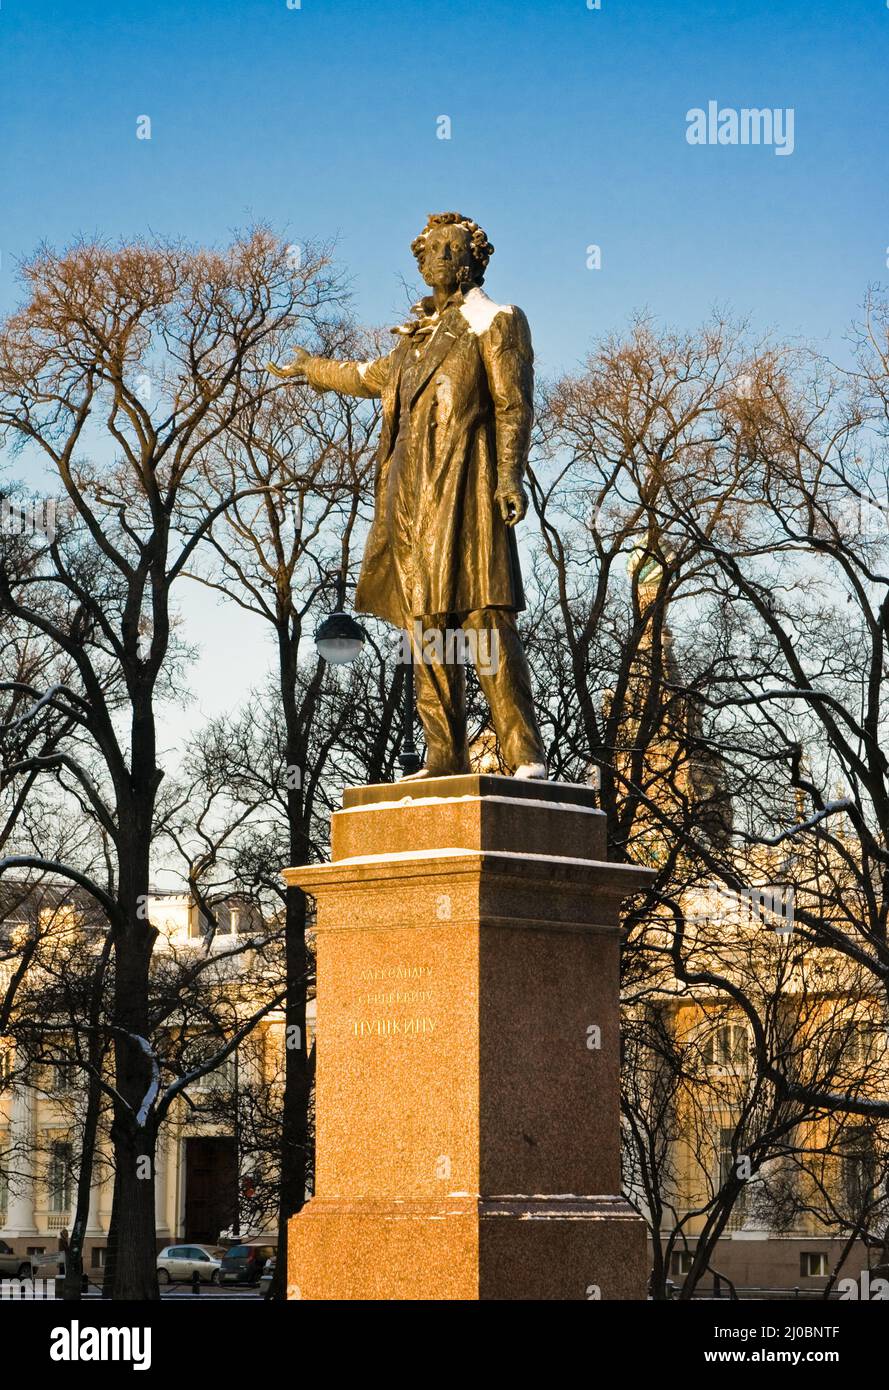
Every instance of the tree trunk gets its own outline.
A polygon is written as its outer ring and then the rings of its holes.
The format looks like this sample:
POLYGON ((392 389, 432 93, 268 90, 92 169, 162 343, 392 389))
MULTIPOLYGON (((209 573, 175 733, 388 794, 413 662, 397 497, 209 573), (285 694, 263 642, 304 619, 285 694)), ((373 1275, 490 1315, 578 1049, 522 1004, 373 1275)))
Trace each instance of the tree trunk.
POLYGON ((119 1125, 116 1119, 112 1129, 115 1146, 119 1191, 113 1288, 111 1295, 116 1301, 157 1300, 159 1296, 157 1276, 154 1195, 154 1164, 156 1135, 154 1125, 147 1125, 137 1132, 132 1124, 119 1125))
POLYGON ((112 1294, 115 1300, 157 1299, 154 1175, 156 1124, 152 1107, 139 1119, 152 1082, 152 1066, 142 1042, 147 1046, 149 973, 154 931, 145 915, 148 883, 147 839, 141 874, 121 875, 120 902, 127 905, 127 924, 116 940, 114 1015, 115 1089, 120 1099, 115 1102, 112 1129, 116 1174, 116 1241, 112 1294))

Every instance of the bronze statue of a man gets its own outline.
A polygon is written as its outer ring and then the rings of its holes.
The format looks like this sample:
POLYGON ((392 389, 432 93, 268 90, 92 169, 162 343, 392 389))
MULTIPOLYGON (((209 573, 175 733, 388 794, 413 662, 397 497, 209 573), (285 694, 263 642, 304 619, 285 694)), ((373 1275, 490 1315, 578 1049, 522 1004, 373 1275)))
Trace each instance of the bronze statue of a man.
POLYGON ((533 416, 533 355, 527 319, 518 307, 496 305, 481 289, 492 247, 480 226, 458 213, 433 214, 412 245, 423 279, 433 292, 413 307, 414 319, 397 329, 398 345, 385 357, 363 363, 316 358, 299 348, 294 363, 273 373, 353 396, 382 398, 382 423, 375 490, 375 510, 356 593, 356 610, 375 615, 411 632, 418 710, 427 743, 426 764, 415 778, 469 771, 463 665, 445 657, 443 644, 418 642, 415 633, 486 632, 495 659, 477 668, 504 759, 516 777, 546 779, 545 755, 534 712, 529 669, 514 615, 525 606, 514 528, 527 511, 523 482, 533 416))

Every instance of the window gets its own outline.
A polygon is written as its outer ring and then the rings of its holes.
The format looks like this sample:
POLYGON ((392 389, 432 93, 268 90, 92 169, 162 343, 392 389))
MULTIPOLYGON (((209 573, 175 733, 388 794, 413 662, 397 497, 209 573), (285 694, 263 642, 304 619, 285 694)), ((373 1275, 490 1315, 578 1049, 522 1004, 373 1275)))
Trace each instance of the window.
MULTIPOLYGON (((722 1188, 734 1176, 738 1174, 738 1167, 741 1156, 733 1152, 733 1144, 737 1146, 736 1130, 734 1126, 730 1127, 722 1126, 719 1130, 718 1173, 718 1188, 722 1188)), ((739 1191, 732 1210, 733 1225, 736 1227, 743 1223, 745 1212, 746 1187, 742 1186, 739 1191)))
POLYGON ((51 1072, 51 1088, 54 1093, 65 1094, 72 1090, 74 1083, 74 1066, 68 1062, 61 1062, 53 1065, 51 1072))
POLYGON ((211 935, 215 936, 228 936, 234 929, 232 925, 232 914, 228 906, 225 902, 208 903, 209 915, 201 910, 197 903, 190 908, 190 926, 189 935, 193 937, 204 938, 211 935))
POLYGON ((104 1269, 106 1261, 106 1247, 92 1246, 90 1257, 91 1268, 96 1269, 104 1269))
MULTIPOLYGON (((0 1211, 6 1212, 8 1204, 8 1179, 5 1169, 0 1168, 0 1211)), ((4 1146, 3 1140, 0 1138, 0 1149, 4 1146)))
POLYGON ((224 1059, 212 1074, 216 1088, 228 1090, 234 1087, 236 1080, 236 1070, 237 1066, 236 1053, 231 1053, 224 1059))
MULTIPOLYGON (((234 1089, 237 1076, 237 1065, 235 1053, 231 1053, 225 1058, 210 1072, 201 1077, 196 1084, 198 1088, 216 1092, 228 1093, 234 1089)), ((222 1046, 222 1039, 214 1046, 209 1046, 206 1050, 208 1056, 212 1056, 213 1052, 222 1046)))
POLYGON ((705 1039, 702 1051, 706 1066, 730 1066, 740 1069, 746 1069, 749 1059, 749 1039, 746 1025, 742 1023, 722 1023, 705 1039))
POLYGON ((48 1171, 48 1179, 49 1211, 56 1213, 67 1212, 71 1206, 72 1183, 71 1169, 73 1156, 72 1145, 66 1142, 54 1142, 51 1147, 48 1171))
POLYGON ((729 1181, 736 1172, 737 1162, 732 1150, 732 1145, 735 1138, 735 1127, 720 1127, 719 1134, 719 1183, 720 1187, 729 1181))
POLYGON ((873 1132, 866 1126, 852 1126, 842 1134, 840 1144, 841 1160, 842 1196, 850 1216, 856 1220, 861 1218, 874 1197, 879 1178, 879 1166, 873 1132))
POLYGON ((670 1273, 676 1275, 687 1275, 691 1269, 694 1257, 694 1251, 683 1250, 675 1251, 671 1252, 670 1263, 670 1273))
MULTIPOLYGON (((232 914, 227 904, 220 903, 214 906, 215 926, 215 935, 222 936, 231 934, 234 929, 232 923, 232 914)), ((205 935, 209 932, 212 924, 205 919, 203 929, 205 935)))
POLYGON ((885 1049, 886 1043, 885 1033, 872 1021, 857 1021, 851 1030, 843 1048, 844 1058, 850 1065, 859 1067, 875 1061, 885 1049))
POLYGON ((828 1257, 826 1252, 807 1252, 800 1252, 800 1276, 805 1277, 826 1277, 828 1273, 828 1257))

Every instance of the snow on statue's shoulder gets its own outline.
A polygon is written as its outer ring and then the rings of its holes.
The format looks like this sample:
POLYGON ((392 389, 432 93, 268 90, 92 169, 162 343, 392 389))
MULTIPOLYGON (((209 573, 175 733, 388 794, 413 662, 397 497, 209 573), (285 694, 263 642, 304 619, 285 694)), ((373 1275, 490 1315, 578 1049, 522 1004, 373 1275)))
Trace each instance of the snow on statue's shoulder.
POLYGON ((460 310, 472 332, 479 335, 487 331, 495 317, 500 313, 512 313, 513 306, 499 304, 490 299, 480 287, 474 287, 465 294, 460 310))

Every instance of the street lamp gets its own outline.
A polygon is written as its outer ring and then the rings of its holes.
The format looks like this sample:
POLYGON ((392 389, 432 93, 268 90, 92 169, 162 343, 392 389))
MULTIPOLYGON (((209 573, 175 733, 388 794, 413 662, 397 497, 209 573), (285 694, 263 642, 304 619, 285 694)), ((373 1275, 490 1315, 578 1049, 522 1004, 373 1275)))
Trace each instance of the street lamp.
POLYGON ((403 711, 402 742, 401 750, 397 759, 402 771, 402 777, 419 771, 423 764, 413 739, 415 711, 413 665, 413 659, 410 655, 405 664, 405 677, 403 711))
POLYGON ((319 655, 326 661, 335 665, 351 664, 360 654, 366 635, 360 624, 348 614, 338 610, 329 615, 317 628, 314 639, 319 655))
MULTIPOLYGON (((322 659, 334 665, 350 665, 359 655, 367 636, 360 624, 339 608, 322 621, 314 635, 315 646, 322 659)), ((422 762, 413 738, 415 716, 413 662, 409 656, 406 663, 403 699, 402 740, 397 760, 403 776, 420 770, 422 762)))

